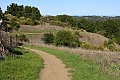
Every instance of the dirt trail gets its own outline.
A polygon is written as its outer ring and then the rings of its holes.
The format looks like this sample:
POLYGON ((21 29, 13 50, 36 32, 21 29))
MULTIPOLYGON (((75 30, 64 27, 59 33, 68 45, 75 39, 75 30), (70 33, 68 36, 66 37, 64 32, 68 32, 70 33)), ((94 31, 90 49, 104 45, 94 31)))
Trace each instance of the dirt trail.
MULTIPOLYGON (((41 79, 38 80, 71 80, 70 76, 69 75, 71 74, 69 74, 67 69, 66 69, 64 64, 63 64, 61 60, 58 59, 54 56, 45 52, 39 50, 31 49, 29 50, 31 50, 36 53, 40 55, 44 60, 44 67, 42 71, 41 71, 39 75, 41 79)), ((26 48, 28 49, 30 48, 26 48)))

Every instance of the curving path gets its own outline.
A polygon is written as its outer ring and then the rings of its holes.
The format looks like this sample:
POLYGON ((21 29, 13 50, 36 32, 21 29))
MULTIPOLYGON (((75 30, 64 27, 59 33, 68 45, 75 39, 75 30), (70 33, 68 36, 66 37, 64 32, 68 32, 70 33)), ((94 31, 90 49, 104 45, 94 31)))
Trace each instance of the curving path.
MULTIPOLYGON (((40 55, 44 60, 44 67, 42 71, 41 71, 39 75, 40 77, 40 79, 38 80, 71 80, 70 75, 69 77, 70 73, 69 75, 67 68, 66 70, 65 66, 62 62, 62 61, 58 59, 54 56, 48 53, 38 50, 34 49, 30 49, 32 51, 40 55)), ((28 49, 30 48, 26 48, 28 49)))

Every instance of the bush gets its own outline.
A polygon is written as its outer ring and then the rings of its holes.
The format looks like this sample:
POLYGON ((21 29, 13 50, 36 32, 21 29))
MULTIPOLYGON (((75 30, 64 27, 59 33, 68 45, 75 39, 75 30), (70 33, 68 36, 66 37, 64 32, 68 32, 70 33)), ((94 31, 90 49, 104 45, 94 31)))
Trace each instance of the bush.
POLYGON ((10 25, 8 27, 9 31, 15 29, 13 30, 18 30, 20 28, 20 24, 17 22, 18 18, 17 17, 10 14, 6 14, 6 16, 5 14, 6 20, 4 20, 6 24, 6 25, 10 25))
POLYGON ((10 14, 6 14, 5 17, 10 21, 17 21, 19 19, 17 17, 10 14))
POLYGON ((16 34, 16 40, 22 42, 29 42, 29 40, 26 35, 22 34, 16 34))
POLYGON ((62 30, 58 32, 57 33, 55 37, 54 36, 52 33, 48 33, 44 34, 44 37, 42 38, 45 43, 49 44, 53 43, 57 46, 61 46, 62 44, 62 46, 73 47, 80 47, 80 42, 78 38, 69 31, 62 30))
POLYGON ((73 40, 71 32, 69 31, 62 30, 62 31, 57 32, 55 40, 55 44, 58 45, 70 46, 70 44, 73 40))
POLYGON ((118 32, 116 32, 115 37, 117 41, 114 41, 120 45, 120 31, 118 32))
POLYGON ((26 24, 29 25, 33 26, 34 24, 34 22, 29 18, 26 19, 26 24))
POLYGON ((83 48, 87 49, 91 49, 92 46, 88 43, 86 42, 82 42, 80 46, 83 48))
POLYGON ((71 42, 70 45, 70 47, 75 47, 73 48, 79 47, 79 43, 78 43, 74 41, 75 42, 71 42))
POLYGON ((79 47, 80 42, 79 41, 75 36, 74 37, 70 31, 68 31, 63 30, 58 32, 57 32, 55 40, 55 44, 57 45, 61 45, 71 47, 79 47))
MULTIPOLYGON (((34 26, 32 25, 37 25, 41 24, 41 22, 37 20, 33 20, 29 18, 21 17, 18 19, 18 22, 22 25, 29 25, 34 26)), ((42 24, 43 24, 43 23, 42 22, 42 24)))
POLYGON ((108 42, 106 41, 104 42, 104 46, 108 49, 113 51, 114 49, 115 51, 115 45, 114 41, 110 40, 108 42))
POLYGON ((40 25, 45 25, 45 22, 41 20, 39 22, 40 25))
POLYGON ((48 22, 51 24, 49 25, 54 25, 64 27, 68 26, 68 23, 63 22, 59 21, 52 20, 48 22))
POLYGON ((23 25, 27 24, 26 19, 25 17, 20 17, 18 20, 18 22, 22 25, 23 25))
POLYGON ((46 33, 45 35, 44 33, 44 38, 43 39, 45 43, 49 44, 54 42, 54 35, 51 33, 46 33))

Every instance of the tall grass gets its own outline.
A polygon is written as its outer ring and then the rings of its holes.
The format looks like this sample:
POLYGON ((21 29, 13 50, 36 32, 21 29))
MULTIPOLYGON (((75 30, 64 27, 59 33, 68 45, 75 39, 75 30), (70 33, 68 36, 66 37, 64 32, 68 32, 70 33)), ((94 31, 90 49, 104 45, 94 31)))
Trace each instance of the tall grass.
POLYGON ((19 48, 17 48, 15 52, 21 52, 24 54, 22 55, 17 56, 19 57, 14 57, 8 56, 5 61, 0 61, 0 80, 35 80, 40 76, 38 75, 40 70, 43 66, 43 59, 37 54, 27 50, 19 48))
MULTIPOLYGON (((95 59, 90 59, 85 57, 83 60, 83 56, 69 53, 67 52, 62 51, 49 48, 34 46, 26 46, 28 47, 44 51, 54 55, 63 61, 66 65, 66 67, 70 68, 71 69, 70 71, 72 74, 72 80, 120 80, 119 75, 120 74, 114 74, 114 72, 112 71, 110 71, 111 73, 107 73, 110 72, 108 71, 111 66, 110 67, 109 66, 107 70, 105 69, 103 68, 105 68, 103 64, 101 66, 100 63, 95 59)), ((103 63, 102 60, 101 63, 103 63)), ((116 69, 115 71, 117 71, 116 69)), ((119 73, 119 70, 118 71, 119 73)))

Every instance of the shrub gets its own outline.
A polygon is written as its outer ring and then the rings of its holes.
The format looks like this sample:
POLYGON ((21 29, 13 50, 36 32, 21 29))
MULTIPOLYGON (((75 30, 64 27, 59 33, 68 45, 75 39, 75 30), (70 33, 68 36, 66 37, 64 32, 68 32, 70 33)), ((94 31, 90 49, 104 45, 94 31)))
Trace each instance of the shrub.
POLYGON ((75 47, 73 48, 78 47, 79 47, 79 43, 78 43, 74 41, 75 42, 71 42, 70 45, 70 47, 75 47))
POLYGON ((70 46, 70 44, 73 40, 71 32, 69 31, 62 30, 62 31, 57 32, 55 40, 55 44, 58 45, 70 46))
POLYGON ((116 32, 115 37, 117 41, 114 41, 120 45, 120 31, 118 32, 116 32))
POLYGON ((92 46, 88 43, 86 42, 81 42, 81 45, 80 45, 82 48, 91 49, 92 46))
POLYGON ((57 46, 61 46, 62 44, 62 46, 73 47, 80 47, 80 42, 78 38, 69 31, 61 30, 62 31, 58 31, 55 37, 54 36, 52 33, 48 33, 44 34, 44 37, 42 38, 45 43, 49 44, 53 43, 57 46))
POLYGON ((106 33, 106 31, 104 30, 100 30, 102 31, 97 31, 96 33, 104 36, 106 33))
POLYGON ((44 37, 43 39, 45 43, 49 44, 54 42, 54 35, 51 33, 46 33, 45 32, 44 37))
POLYGON ((12 29, 17 30, 18 30, 19 27, 20 29, 20 24, 17 22, 18 18, 17 17, 10 14, 6 14, 5 16, 6 18, 5 22, 8 26, 9 24, 8 29, 10 30, 14 30, 12 29))
POLYGON ((57 45, 61 45, 71 47, 79 47, 80 42, 79 41, 77 37, 76 39, 75 35, 74 37, 70 31, 60 30, 62 31, 57 32, 55 40, 55 44, 57 45))
POLYGON ((22 25, 33 25, 31 26, 36 25, 42 24, 44 23, 37 20, 33 20, 29 18, 21 17, 18 19, 18 22, 22 25))
POLYGON ((30 26, 34 25, 34 22, 29 18, 26 19, 26 24, 28 25, 32 25, 30 26))
POLYGON ((45 25, 45 22, 41 20, 39 22, 40 25, 45 25))
POLYGON ((26 35, 22 34, 16 34, 16 39, 19 43, 19 41, 24 42, 29 42, 29 40, 26 35))
POLYGON ((68 26, 68 23, 63 22, 59 21, 52 20, 48 22, 51 24, 49 25, 54 25, 64 27, 68 26))
POLYGON ((104 46, 100 46, 99 45, 98 50, 104 50, 105 49, 104 46))
POLYGON ((10 14, 6 14, 5 17, 10 21, 17 21, 18 18, 17 17, 10 14))
POLYGON ((104 42, 104 46, 108 49, 113 51, 114 49, 115 51, 115 45, 114 41, 110 40, 108 42, 106 41, 104 42))
POLYGON ((25 17, 20 17, 18 20, 18 22, 22 25, 23 25, 27 24, 26 19, 25 17))

